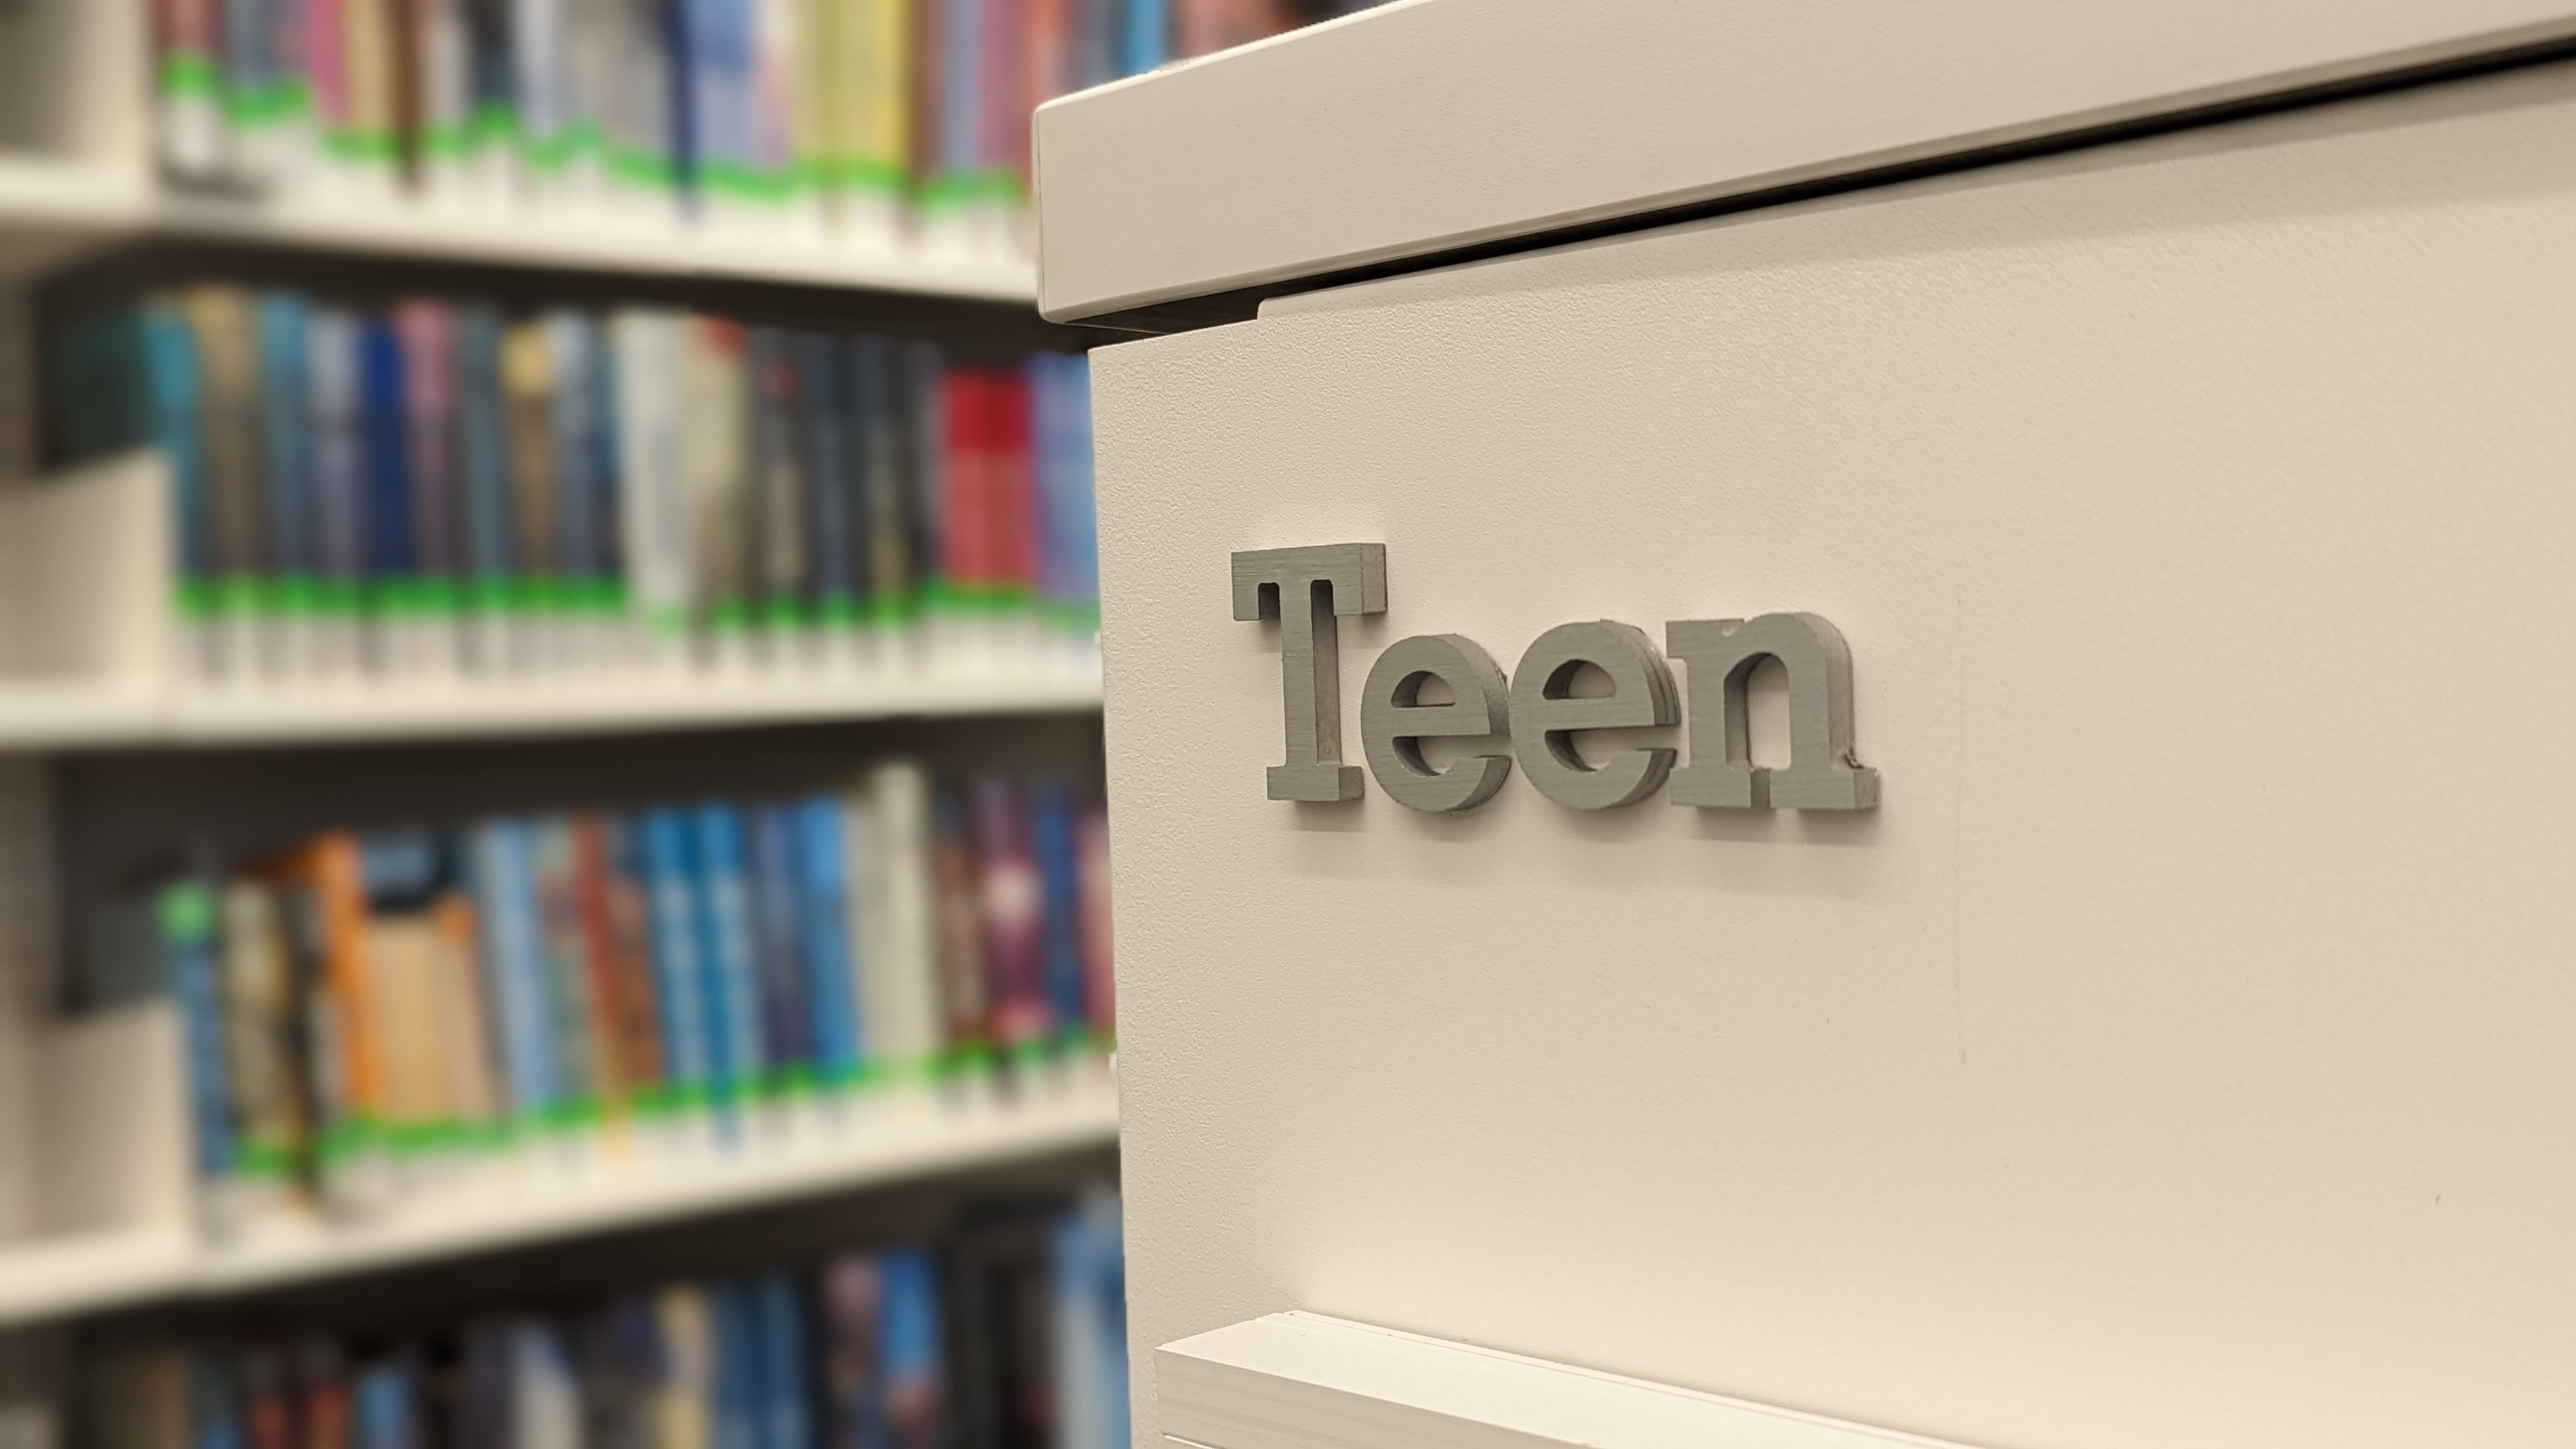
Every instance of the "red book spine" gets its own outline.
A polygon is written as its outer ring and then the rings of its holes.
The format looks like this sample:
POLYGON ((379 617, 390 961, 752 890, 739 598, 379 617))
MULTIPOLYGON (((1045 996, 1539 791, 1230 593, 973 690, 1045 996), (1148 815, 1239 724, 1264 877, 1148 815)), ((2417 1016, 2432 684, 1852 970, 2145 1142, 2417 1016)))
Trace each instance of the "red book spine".
POLYGON ((988 385, 991 428, 988 470, 991 492, 991 561, 995 581, 1017 592, 1035 593, 1038 550, 1032 455, 1031 393, 1025 368, 992 373, 988 385))
POLYGON ((951 584, 968 589, 981 587, 985 581, 981 565, 982 513, 978 505, 982 491, 980 454, 976 444, 981 425, 981 389, 977 373, 966 369, 950 369, 942 378, 942 410, 944 441, 942 518, 942 570, 951 584))

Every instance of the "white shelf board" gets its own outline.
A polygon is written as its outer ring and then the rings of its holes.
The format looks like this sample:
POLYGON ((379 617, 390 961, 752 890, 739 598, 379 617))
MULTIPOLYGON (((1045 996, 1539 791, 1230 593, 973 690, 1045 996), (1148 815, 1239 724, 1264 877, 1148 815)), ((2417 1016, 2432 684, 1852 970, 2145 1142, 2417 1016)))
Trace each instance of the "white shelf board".
POLYGON ((626 223, 574 214, 539 212, 508 216, 438 211, 404 202, 376 205, 264 202, 168 193, 148 179, 29 157, 0 157, 0 275, 29 272, 90 246, 155 237, 308 248, 350 253, 649 276, 696 276, 876 290, 999 302, 1033 302, 1037 292, 1034 267, 895 253, 871 253, 785 239, 772 240, 702 231, 673 220, 626 223))
POLYGON ((954 717, 1092 711, 1101 703, 1097 658, 1081 657, 1039 669, 803 677, 715 672, 615 678, 569 676, 528 683, 396 683, 175 690, 128 686, 0 681, 0 751, 37 752, 141 745, 208 746, 530 737, 911 717, 954 717))
POLYGON ((138 686, 46 680, 0 680, 0 751, 36 751, 65 747, 97 747, 143 743, 159 738, 167 728, 165 702, 157 692, 138 686))
POLYGON ((1025 1161, 1117 1143, 1117 1092, 1105 1069, 1041 1084, 1011 1099, 893 1100, 851 1133, 708 1165, 604 1168, 587 1177, 529 1184, 519 1192, 438 1204, 361 1226, 315 1229, 221 1247, 200 1246, 180 1234, 140 1231, 0 1246, 0 1326, 63 1318, 151 1301, 218 1297, 554 1242, 1025 1161))

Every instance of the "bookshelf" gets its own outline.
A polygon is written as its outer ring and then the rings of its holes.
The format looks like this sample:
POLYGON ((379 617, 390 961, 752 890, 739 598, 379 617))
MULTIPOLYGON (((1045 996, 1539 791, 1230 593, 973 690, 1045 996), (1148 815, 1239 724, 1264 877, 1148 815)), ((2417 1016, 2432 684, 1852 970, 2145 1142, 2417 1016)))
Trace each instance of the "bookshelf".
POLYGON ((231 1297, 662 1224, 1114 1146, 1118 1137, 1115 1082, 1105 1069, 1086 1071, 1012 1098, 920 1094, 880 1102, 865 1127, 838 1140, 780 1147, 714 1165, 607 1165, 587 1174, 364 1224, 312 1227, 237 1245, 210 1245, 175 1223, 69 1236, 37 1246, 0 1245, 0 1329, 165 1301, 231 1297))
POLYGON ((437 211, 414 203, 279 202, 178 193, 112 167, 39 157, 0 157, 0 278, 26 278, 86 253, 149 241, 292 249, 356 258, 659 279, 688 278, 872 291, 939 299, 1033 304, 1037 293, 1034 266, 1025 263, 702 232, 671 218, 618 222, 583 216, 547 217, 541 225, 503 215, 437 211))
POLYGON ((452 788, 477 812, 625 808, 649 798, 778 798, 828 778, 836 750, 855 766, 899 754, 958 779, 1010 772, 1096 788, 1101 680, 1094 641, 1023 620, 931 619, 818 651, 765 638, 720 657, 702 639, 616 663, 479 675, 459 668, 338 678, 215 678, 196 668, 173 600, 177 553, 166 458, 152 449, 64 468, 40 448, 37 363, 47 322, 108 292, 202 281, 312 290, 361 307, 412 295, 488 297, 504 309, 652 307, 943 347, 957 365, 1005 367, 1035 351, 1078 352, 1082 339, 1035 317, 1036 268, 1004 247, 925 236, 872 244, 646 216, 307 194, 262 196, 168 180, 155 157, 147 0, 0 0, 0 1430, 31 1402, 70 1439, 72 1384, 13 1377, 12 1362, 78 1356, 132 1314, 363 1298, 388 1275, 579 1257, 643 1233, 704 1235, 717 1258, 759 1261, 761 1216, 918 1199, 961 1206, 999 1180, 1059 1193, 1104 1181, 1119 1133, 1115 1075, 1098 1057, 870 1096, 849 1128, 683 1159, 615 1156, 570 1174, 508 1173, 479 1188, 235 1233, 205 1227, 190 1157, 182 1034, 166 1005, 103 1013, 105 1022, 62 1013, 99 859, 153 836, 313 829, 317 821, 438 817, 452 788), (425 763, 440 783, 399 788, 364 778, 425 763))

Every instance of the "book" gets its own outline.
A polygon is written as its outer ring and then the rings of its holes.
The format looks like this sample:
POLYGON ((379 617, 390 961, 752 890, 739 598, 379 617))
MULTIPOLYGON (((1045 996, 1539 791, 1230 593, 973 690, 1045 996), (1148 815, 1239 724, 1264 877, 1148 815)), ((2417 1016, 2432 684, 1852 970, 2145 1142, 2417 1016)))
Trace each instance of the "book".
POLYGON ((457 434, 462 572, 464 576, 465 654, 480 672, 497 673, 510 664, 506 623, 517 602, 513 586, 520 554, 516 540, 515 493, 500 361, 503 328, 497 311, 486 303, 464 303, 457 308, 455 333, 457 434))
POLYGON ((706 1009, 711 1083, 720 1107, 738 1102, 765 1075, 770 1065, 764 1050, 764 1015, 745 829, 740 813, 728 805, 708 803, 693 810, 694 852, 704 939, 699 956, 708 981, 702 996, 706 1009))
POLYGON ((366 578, 365 451, 360 337, 356 317, 341 308, 316 305, 308 309, 306 377, 312 392, 312 448, 316 534, 321 568, 315 596, 319 621, 332 631, 322 637, 323 668, 344 667, 356 658, 354 627, 366 578))
MULTIPOLYGON (((455 311, 445 302, 416 298, 396 306, 391 318, 399 342, 406 469, 410 486, 416 579, 414 604, 426 619, 452 626, 461 604, 460 580, 466 571, 465 510, 459 465, 458 354, 455 311)), ((453 666, 454 650, 449 647, 432 662, 453 666)))
POLYGON ((815 1071, 826 1084, 849 1085, 859 1077, 869 1033, 859 984, 863 976, 864 909, 853 893, 853 866, 843 801, 827 795, 808 797, 793 806, 803 969, 815 1071))
POLYGON ((1079 920, 1085 988, 1085 1019, 1097 1039, 1115 1039, 1115 1000, 1111 924, 1111 883, 1108 822, 1105 810, 1095 804, 1083 812, 1077 826, 1076 858, 1079 896, 1079 920))
POLYGON ((495 1030, 510 1108, 522 1126, 538 1123, 558 1096, 553 996, 548 982, 533 841, 526 822, 498 817, 475 826, 471 840, 472 865, 495 1030))
POLYGON ((792 806, 773 803, 754 807, 749 813, 749 869, 758 960, 762 1058, 767 1067, 765 1085, 773 1090, 809 1087, 814 1058, 802 897, 804 872, 798 857, 798 822, 792 806))
POLYGON ((543 816, 531 823, 531 856, 538 905, 549 1021, 553 1032, 554 1096, 547 1106, 557 1126, 587 1125, 605 1102, 615 1098, 614 1064, 596 1028, 603 1015, 593 993, 590 944, 583 917, 572 821, 566 816, 543 816))
POLYGON ((938 938, 938 978, 945 1053, 952 1067, 980 1060, 993 1044, 991 984, 985 961, 985 916, 975 847, 972 807, 965 792, 955 785, 935 788, 931 801, 930 876, 938 938))
POLYGON ((891 761, 875 768, 846 804, 844 816, 857 883, 858 926, 868 969, 862 979, 862 1010, 869 1030, 863 1046, 864 1056, 877 1071, 908 1074, 928 1067, 945 1042, 940 950, 931 863, 931 791, 926 771, 911 761, 891 761))
POLYGON ((980 946, 992 1040, 1003 1051, 1018 1052, 1041 1045, 1052 1032, 1044 964, 1044 890, 1030 846, 1023 796, 1011 781, 987 777, 973 785, 972 824, 980 946))
MULTIPOLYGON (((417 622, 418 515, 413 496, 410 443, 402 342, 387 319, 370 315, 359 319, 361 478, 365 540, 362 568, 367 590, 366 607, 381 629, 406 632, 417 622)), ((386 662, 399 670, 417 663, 409 636, 391 635, 380 640, 386 662)))
POLYGON ((715 1041, 708 992, 712 973, 702 959, 709 928, 703 923, 692 824, 680 808, 662 807, 646 812, 641 831, 645 876, 653 926, 651 942, 663 1077, 675 1106, 703 1105, 714 1080, 715 1041))
POLYGON ((230 1230, 230 1202, 224 1191, 232 1176, 236 1147, 236 1119, 225 1028, 226 1008, 217 897, 207 870, 174 881, 160 891, 154 911, 167 952, 172 993, 179 1010, 185 1050, 190 1130, 200 1222, 219 1237, 230 1230))
POLYGON ((154 137, 161 169, 174 180, 208 182, 221 179, 230 159, 231 139, 225 104, 226 76, 219 0, 153 0, 154 137))
POLYGON ((616 453, 621 469, 619 499, 620 545, 630 609, 653 639, 667 643, 683 640, 692 622, 693 564, 683 372, 690 322, 680 314, 645 308, 620 309, 610 323, 615 383, 616 453))
POLYGON ((1035 786, 1028 797, 1029 850, 1039 884, 1040 970, 1046 1014, 1054 1032, 1069 1034, 1089 1030, 1083 950, 1081 879, 1078 836, 1080 808, 1070 789, 1051 780, 1035 786))

